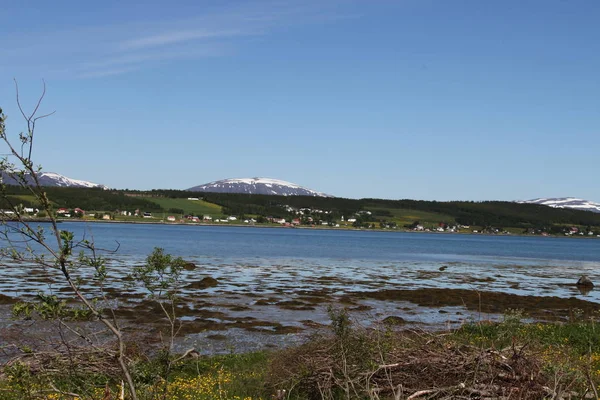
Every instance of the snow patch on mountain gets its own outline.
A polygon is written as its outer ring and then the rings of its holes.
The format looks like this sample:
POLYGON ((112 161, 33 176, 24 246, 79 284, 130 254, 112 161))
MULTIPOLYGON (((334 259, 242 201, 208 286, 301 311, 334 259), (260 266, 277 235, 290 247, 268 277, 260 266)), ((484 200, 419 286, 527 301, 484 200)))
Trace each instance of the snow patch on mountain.
POLYGON ((98 184, 87 181, 74 179, 52 172, 43 172, 39 175, 44 179, 52 180, 54 182, 54 186, 73 187, 86 187, 91 188, 104 186, 99 184, 98 184))
POLYGON ((561 198, 540 198, 529 200, 521 201, 517 201, 517 203, 539 204, 549 206, 555 208, 567 208, 600 213, 600 203, 593 202, 591 201, 578 198, 570 197, 565 197, 561 198))
POLYGON ((253 178, 237 178, 220 180, 186 189, 190 191, 206 192, 231 193, 263 194, 270 195, 297 196, 309 196, 332 197, 327 194, 303 187, 293 183, 276 179, 260 177, 253 178))
MULTIPOLYGON (((51 172, 41 172, 37 174, 39 182, 41 186, 62 187, 75 187, 98 188, 102 188, 107 189, 107 187, 103 185, 94 183, 88 181, 73 179, 57 173, 51 172)), ((7 173, 3 173, 2 178, 3 182, 8 185, 18 185, 17 181, 7 173)), ((33 180, 31 176, 27 174, 26 180, 29 185, 33 185, 33 180)))

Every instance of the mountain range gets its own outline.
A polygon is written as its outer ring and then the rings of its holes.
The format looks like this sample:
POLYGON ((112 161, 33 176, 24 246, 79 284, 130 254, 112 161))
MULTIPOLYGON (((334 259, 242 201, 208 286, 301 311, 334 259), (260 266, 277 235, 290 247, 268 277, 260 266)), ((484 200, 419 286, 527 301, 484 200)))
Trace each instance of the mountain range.
POLYGON ((521 203, 536 204, 544 205, 555 208, 567 208, 600 213, 600 203, 598 203, 582 199, 571 197, 565 197, 561 198, 539 198, 530 200, 522 201, 517 201, 517 203, 521 203))
MULTIPOLYGON (((289 182, 281 180, 261 177, 248 178, 224 179, 192 187, 186 190, 198 192, 233 193, 292 196, 303 196, 334 197, 327 194, 320 192, 289 182)), ((572 209, 600 213, 600 203, 573 197, 561 197, 559 198, 538 198, 530 200, 515 201, 517 203, 538 204, 555 208, 572 209)), ((109 189, 104 185, 82 180, 73 179, 54 172, 41 172, 38 176, 41 186, 63 187, 101 188, 109 189)), ((4 172, 1 174, 3 183, 16 186, 17 182, 8 174, 4 172)), ((31 177, 27 176, 28 184, 32 183, 31 177)))
MULTIPOLYGON (((100 188, 107 189, 107 187, 103 185, 81 180, 72 179, 54 172, 40 172, 38 175, 38 179, 41 186, 60 187, 73 187, 96 188, 100 188)), ((12 185, 18 185, 18 182, 9 174, 5 172, 2 172, 1 176, 3 184, 12 185)), ((24 177, 29 185, 33 184, 33 180, 29 174, 24 177)))
POLYGON ((275 179, 254 177, 256 178, 250 178, 230 179, 220 180, 189 188, 188 191, 204 192, 233 193, 259 194, 266 195, 299 196, 333 197, 323 193, 309 189, 293 183, 275 179))

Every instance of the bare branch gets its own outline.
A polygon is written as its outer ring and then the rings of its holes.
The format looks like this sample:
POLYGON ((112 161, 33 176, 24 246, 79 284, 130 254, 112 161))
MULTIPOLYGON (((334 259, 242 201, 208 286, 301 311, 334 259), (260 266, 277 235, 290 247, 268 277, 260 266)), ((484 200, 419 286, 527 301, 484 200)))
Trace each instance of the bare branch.
POLYGON ((38 99, 37 103, 34 109, 29 118, 29 120, 35 116, 45 96, 46 92, 46 84, 44 79, 42 79, 43 85, 42 93, 38 99))
POLYGON ((34 122, 38 120, 46 118, 55 114, 56 112, 56 110, 51 112, 40 116, 33 119, 34 122))
POLYGON ((29 148, 28 151, 27 160, 31 160, 32 151, 33 147, 33 142, 35 129, 35 125, 38 120, 48 117, 54 114, 56 111, 47 114, 36 116, 46 94, 46 85, 45 80, 42 79, 43 85, 42 92, 38 99, 36 104, 31 114, 27 115, 27 114, 21 104, 20 100, 20 96, 18 84, 16 79, 14 79, 16 92, 16 98, 18 107, 23 117, 27 123, 28 132, 27 133, 27 141, 22 143, 22 147, 21 156, 23 156, 23 148, 27 143, 29 148))
POLYGON ((18 108, 22 115, 25 120, 29 120, 28 119, 20 102, 20 93, 18 83, 16 79, 17 78, 13 78, 15 84, 16 94, 16 100, 18 107, 18 108))

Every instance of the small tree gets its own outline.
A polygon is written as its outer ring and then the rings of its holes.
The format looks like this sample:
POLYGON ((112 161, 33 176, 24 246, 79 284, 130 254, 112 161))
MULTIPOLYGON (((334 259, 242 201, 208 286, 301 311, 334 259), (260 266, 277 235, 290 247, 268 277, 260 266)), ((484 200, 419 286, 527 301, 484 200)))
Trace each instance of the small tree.
MULTIPOLYGON (((40 120, 53 114, 39 114, 39 110, 45 95, 46 89, 44 84, 42 93, 31 113, 26 113, 20 103, 18 86, 15 80, 17 105, 26 123, 27 130, 18 134, 18 139, 10 138, 6 130, 6 116, 0 108, 0 138, 8 148, 9 153, 0 162, 0 198, 11 207, 14 214, 1 216, 0 223, 3 228, 0 237, 7 245, 0 250, 0 255, 22 265, 23 267, 59 275, 84 308, 89 316, 99 321, 110 331, 117 342, 117 350, 103 349, 116 358, 133 400, 137 400, 137 395, 125 357, 125 343, 114 313, 112 309, 103 310, 97 301, 99 296, 105 300, 103 285, 108 273, 103 256, 99 255, 94 243, 85 237, 76 238, 73 233, 59 229, 52 204, 38 178, 42 168, 34 164, 32 157, 33 153, 36 125, 40 120), (7 193, 6 181, 25 189, 34 198, 42 213, 47 215, 49 227, 35 226, 26 218, 22 208, 12 203, 11 197, 7 193), (98 292, 86 292, 80 281, 82 271, 92 269, 98 292)), ((70 327, 62 318, 77 311, 55 296, 39 294, 36 305, 20 305, 22 312, 36 312, 43 318, 57 318, 62 326, 93 345, 92 340, 70 327)))
POLYGON ((181 283, 180 279, 182 271, 187 263, 180 257, 174 258, 169 254, 165 254, 163 248, 154 248, 154 251, 147 257, 146 262, 143 266, 135 267, 130 277, 130 281, 133 285, 141 287, 149 299, 157 302, 164 314, 168 322, 170 330, 167 343, 163 342, 162 356, 163 366, 161 373, 164 382, 163 391, 163 398, 166 398, 170 374, 173 364, 194 350, 187 351, 184 356, 174 359, 172 357, 174 341, 181 327, 181 322, 177 317, 176 310, 178 295, 181 283))

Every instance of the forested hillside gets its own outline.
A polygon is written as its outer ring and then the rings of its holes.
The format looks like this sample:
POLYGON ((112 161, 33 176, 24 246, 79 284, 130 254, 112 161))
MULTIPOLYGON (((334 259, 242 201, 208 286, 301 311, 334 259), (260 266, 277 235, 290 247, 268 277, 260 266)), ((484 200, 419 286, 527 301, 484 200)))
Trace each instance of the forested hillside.
MULTIPOLYGON (((550 228, 554 225, 600 226, 600 213, 595 213, 570 209, 559 209, 541 205, 499 201, 474 202, 470 201, 453 201, 447 202, 412 200, 356 199, 304 196, 282 196, 212 193, 205 193, 201 196, 207 201, 224 207, 224 212, 235 215, 242 214, 271 215, 277 217, 284 217, 288 214, 282 204, 295 208, 307 208, 331 211, 334 217, 349 216, 361 211, 371 211, 373 220, 385 219, 394 215, 394 210, 411 210, 446 215, 452 217, 456 223, 466 225, 530 228, 550 228)), ((169 190, 152 190, 153 196, 170 197, 184 197, 197 196, 197 193, 169 190)))
MULTIPOLYGON (((328 197, 256 195, 219 193, 204 193, 200 195, 206 203, 221 206, 223 215, 249 215, 285 218, 295 215, 295 210, 304 208, 323 211, 326 220, 336 220, 343 216, 347 218, 361 212, 364 218, 372 222, 389 220, 399 215, 426 213, 437 216, 434 220, 464 225, 545 229, 550 232, 568 225, 600 227, 600 213, 595 213, 570 209, 558 209, 541 205, 496 201, 473 202, 469 201, 456 201, 446 202, 413 200, 353 199, 328 197)), ((45 192, 56 207, 75 208, 109 211, 138 209, 151 212, 168 211, 168 208, 160 206, 169 203, 160 199, 176 199, 197 198, 199 193, 174 190, 130 191, 89 188, 72 188, 48 187, 45 192)), ((20 204, 29 207, 35 207, 26 189, 7 185, 6 190, 13 205, 20 204)), ((183 201, 182 213, 194 214, 194 209, 191 205, 187 210, 183 201)), ((9 208, 10 204, 4 202, 0 208, 9 208)))
MULTIPOLYGON (((99 188, 52 187, 47 187, 44 189, 50 201, 57 207, 72 208, 78 207, 87 210, 132 210, 137 209, 149 211, 161 211, 160 205, 137 197, 128 196, 124 191, 106 190, 99 188)), ((27 189, 16 186, 6 186, 6 191, 8 195, 8 200, 15 205, 21 204, 26 207, 37 207, 32 197, 27 189)), ((10 204, 3 200, 0 204, 0 208, 10 208, 10 204)))

